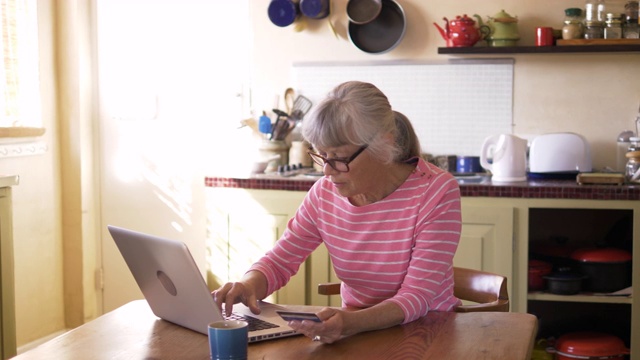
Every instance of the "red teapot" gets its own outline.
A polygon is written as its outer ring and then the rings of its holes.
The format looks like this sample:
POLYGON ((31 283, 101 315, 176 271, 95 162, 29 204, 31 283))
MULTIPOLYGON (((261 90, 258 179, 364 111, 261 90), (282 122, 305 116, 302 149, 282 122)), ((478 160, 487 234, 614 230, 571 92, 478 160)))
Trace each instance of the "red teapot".
MULTIPOLYGON (((445 21, 445 25, 444 29, 434 22, 434 24, 439 31, 441 35, 446 42, 446 47, 467 47, 474 46, 479 40, 483 39, 490 34, 490 28, 485 25, 476 26, 476 22, 465 14, 462 17, 458 15, 455 19, 450 21, 445 17, 442 19, 445 21)), ((481 19, 478 20, 481 24, 481 19)))

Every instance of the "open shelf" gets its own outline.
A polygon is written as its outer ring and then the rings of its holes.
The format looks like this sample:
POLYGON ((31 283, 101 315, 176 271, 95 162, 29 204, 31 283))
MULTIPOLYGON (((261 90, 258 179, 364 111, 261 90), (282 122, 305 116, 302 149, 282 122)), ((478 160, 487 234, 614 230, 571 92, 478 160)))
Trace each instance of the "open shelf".
POLYGON ((590 303, 609 303, 628 304, 632 304, 632 296, 607 296, 587 294, 588 293, 572 295, 558 295, 541 292, 529 292, 527 298, 528 300, 549 301, 577 302, 590 303))
POLYGON ((555 46, 524 46, 502 47, 488 47, 484 46, 464 47, 438 47, 438 54, 464 55, 465 54, 540 54, 579 53, 601 53, 624 52, 640 52, 640 44, 629 45, 627 44, 607 44, 597 45, 577 45, 555 46))

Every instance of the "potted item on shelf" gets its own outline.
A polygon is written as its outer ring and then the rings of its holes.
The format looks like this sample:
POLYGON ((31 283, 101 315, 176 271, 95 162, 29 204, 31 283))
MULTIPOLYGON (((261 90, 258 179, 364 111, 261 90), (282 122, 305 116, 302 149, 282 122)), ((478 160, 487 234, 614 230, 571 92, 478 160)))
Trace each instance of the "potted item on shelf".
POLYGON ((630 354, 630 350, 626 348, 623 341, 619 338, 613 335, 599 332, 588 332, 576 332, 563 335, 558 338, 552 351, 556 353, 556 360, 589 359, 624 360, 626 354, 630 354))
MULTIPOLYGON (((475 45, 480 40, 485 38, 489 34, 490 30, 488 26, 484 25, 476 26, 476 22, 465 14, 462 16, 456 16, 456 18, 450 21, 446 17, 442 18, 445 22, 444 29, 434 22, 434 26, 438 29, 442 37, 446 42, 446 47, 470 47, 475 45)), ((482 21, 478 15, 473 15, 478 18, 479 23, 482 21)))
POLYGON ((558 271, 542 277, 547 280, 547 288, 548 292, 558 295, 574 295, 579 293, 582 289, 582 283, 588 276, 571 271, 569 268, 562 268, 558 271))
POLYGON ((551 274, 553 268, 552 264, 541 260, 531 259, 528 265, 528 287, 529 291, 540 291, 546 289, 547 283, 546 285, 547 280, 543 277, 551 274))
POLYGON ((520 38, 518 28, 518 21, 517 17, 513 17, 503 10, 500 11, 492 17, 488 17, 487 25, 489 26, 490 32, 486 39, 488 46, 493 47, 515 46, 517 42, 520 38))
POLYGON ((577 262, 582 273, 588 276, 584 289, 587 291, 607 293, 617 291, 625 288, 631 286, 631 263, 632 257, 631 253, 625 250, 610 247, 608 248, 587 248, 579 249, 571 254, 571 258, 577 262))

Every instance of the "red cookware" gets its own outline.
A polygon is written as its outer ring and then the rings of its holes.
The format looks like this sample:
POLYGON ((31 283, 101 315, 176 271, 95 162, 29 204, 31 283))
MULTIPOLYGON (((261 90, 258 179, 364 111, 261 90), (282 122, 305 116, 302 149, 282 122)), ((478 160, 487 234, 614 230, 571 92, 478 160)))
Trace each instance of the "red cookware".
POLYGON ((624 355, 629 354, 630 350, 626 347, 621 339, 613 335, 597 332, 575 332, 563 335, 558 339, 555 345, 556 359, 561 360, 586 359, 619 360, 624 360, 624 355))
POLYGON ((440 33, 442 37, 446 42, 446 47, 469 47, 474 45, 490 33, 490 30, 488 26, 484 25, 477 27, 476 22, 465 14, 462 16, 456 16, 456 18, 450 21, 445 17, 442 19, 445 21, 445 25, 444 29, 434 22, 434 24, 440 33))
POLYGON ((551 273, 553 266, 549 263, 541 260, 531 259, 528 265, 528 289, 531 291, 538 291, 546 289, 546 279, 543 277, 551 273))
POLYGON ((632 257, 631 253, 625 250, 614 248, 583 248, 575 251, 571 254, 571 258, 579 263, 580 272, 588 276, 584 286, 584 290, 595 292, 614 292, 625 288, 631 286, 631 263, 632 257))

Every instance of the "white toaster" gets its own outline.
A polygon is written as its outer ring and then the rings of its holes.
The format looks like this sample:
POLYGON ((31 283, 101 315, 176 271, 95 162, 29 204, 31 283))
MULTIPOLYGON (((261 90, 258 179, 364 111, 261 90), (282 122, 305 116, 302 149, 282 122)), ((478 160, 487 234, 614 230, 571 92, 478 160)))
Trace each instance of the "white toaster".
POLYGON ((592 171, 592 161, 590 147, 586 139, 581 135, 569 132, 553 133, 540 135, 533 139, 529 151, 529 173, 579 173, 592 171))

